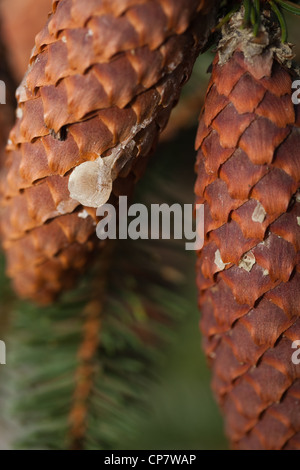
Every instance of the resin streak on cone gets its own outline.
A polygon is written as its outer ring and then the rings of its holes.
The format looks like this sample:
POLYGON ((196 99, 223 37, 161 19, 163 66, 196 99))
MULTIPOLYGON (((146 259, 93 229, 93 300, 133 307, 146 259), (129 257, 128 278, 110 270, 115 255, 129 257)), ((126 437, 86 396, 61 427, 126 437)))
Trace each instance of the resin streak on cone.
MULTIPOLYGON (((89 255, 98 245, 95 236, 95 209, 87 208, 85 213, 81 205, 70 197, 68 184, 74 168, 85 162, 102 159, 110 162, 113 183, 111 201, 121 194, 128 194, 142 173, 159 134, 166 124, 171 110, 178 100, 181 87, 190 75, 193 64, 210 31, 215 2, 199 0, 143 0, 102 1, 98 0, 62 0, 53 2, 53 12, 42 32, 38 35, 28 71, 17 93, 18 102, 17 121, 11 133, 7 150, 6 165, 1 175, 1 228, 3 244, 7 257, 7 269, 19 294, 40 301, 49 301, 72 282, 74 275, 85 267, 89 255)), ((82 200, 91 200, 89 193, 82 200)))
POLYGON ((249 62, 238 48, 223 65, 219 65, 219 54, 215 59, 205 104, 200 120, 196 144, 198 154, 196 168, 198 175, 195 189, 198 203, 205 203, 205 227, 206 239, 204 247, 198 254, 197 269, 197 282, 199 290, 199 302, 202 314, 201 326, 204 337, 204 347, 212 368, 212 386, 225 417, 227 433, 235 449, 300 449, 300 366, 292 363, 292 342, 300 338, 300 285, 299 244, 300 198, 298 193, 300 174, 300 107, 294 107, 291 98, 292 79, 289 71, 284 68, 269 51, 255 57, 249 62))

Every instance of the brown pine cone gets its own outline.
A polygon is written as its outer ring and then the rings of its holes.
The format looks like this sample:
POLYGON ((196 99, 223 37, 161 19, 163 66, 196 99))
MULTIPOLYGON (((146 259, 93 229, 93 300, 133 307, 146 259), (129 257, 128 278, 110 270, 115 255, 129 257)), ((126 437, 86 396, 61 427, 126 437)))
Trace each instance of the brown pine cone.
POLYGON ((113 190, 112 201, 121 194, 128 194, 137 179, 142 173, 159 134, 166 124, 171 110, 178 100, 181 87, 189 77, 195 60, 210 31, 215 2, 200 0, 61 0, 53 2, 53 12, 41 33, 37 35, 29 69, 17 93, 18 104, 16 124, 10 135, 5 168, 1 175, 1 229, 4 249, 7 257, 7 270, 19 295, 43 302, 50 302, 57 293, 72 284, 75 274, 84 268, 91 254, 99 243, 95 235, 95 208, 105 202, 113 190))
POLYGON ((300 366, 292 363, 292 342, 300 338, 300 275, 299 271, 300 219, 300 195, 298 191, 300 176, 300 108, 291 104, 292 71, 281 63, 284 56, 290 55, 289 46, 279 44, 277 38, 269 39, 266 22, 255 40, 248 30, 240 30, 241 16, 239 12, 225 29, 218 53, 214 61, 212 75, 199 125, 196 143, 198 154, 196 167, 198 175, 195 189, 198 203, 205 205, 205 245, 198 254, 197 269, 197 282, 199 290, 199 302, 202 314, 201 326, 204 337, 204 347, 212 368, 212 387, 225 416, 226 430, 233 447, 237 449, 300 449, 300 366))

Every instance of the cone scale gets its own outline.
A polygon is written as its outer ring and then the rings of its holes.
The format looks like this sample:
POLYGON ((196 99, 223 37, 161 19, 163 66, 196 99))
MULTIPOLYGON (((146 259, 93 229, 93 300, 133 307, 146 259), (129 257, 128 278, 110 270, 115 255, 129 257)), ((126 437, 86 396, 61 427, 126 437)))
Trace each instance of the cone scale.
POLYGON ((300 177, 300 107, 294 106, 291 100, 293 75, 292 69, 282 63, 282 55, 288 55, 288 47, 284 47, 278 57, 275 44, 269 41, 267 26, 253 44, 241 29, 238 14, 226 28, 215 59, 203 111, 200 117, 196 146, 198 151, 196 169, 198 175, 195 190, 197 203, 205 205, 205 244, 197 259, 197 280, 204 348, 212 369, 212 387, 225 417, 226 431, 233 449, 300 449, 300 365, 292 362, 293 342, 300 339, 300 281, 299 248, 300 194, 298 190, 300 177))

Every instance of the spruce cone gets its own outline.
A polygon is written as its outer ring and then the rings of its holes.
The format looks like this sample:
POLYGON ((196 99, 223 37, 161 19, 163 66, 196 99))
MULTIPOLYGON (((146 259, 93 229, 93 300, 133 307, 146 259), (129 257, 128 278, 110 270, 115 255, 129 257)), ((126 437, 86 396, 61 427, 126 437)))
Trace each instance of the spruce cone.
POLYGON ((292 363, 292 342, 300 338, 300 296, 299 247, 300 195, 298 191, 300 176, 300 107, 293 106, 291 98, 292 72, 280 63, 277 54, 288 54, 288 47, 268 43, 269 39, 264 26, 258 38, 253 42, 239 29, 241 18, 237 15, 225 29, 225 35, 213 64, 213 70, 197 135, 196 145, 198 152, 196 168, 198 176, 195 188, 197 203, 205 205, 205 245, 198 254, 197 269, 197 282, 199 290, 199 302, 202 313, 201 327, 204 335, 204 347, 212 368, 212 386, 225 417, 227 433, 234 449, 300 449, 300 366, 292 363))
POLYGON ((7 258, 7 270, 19 295, 43 302, 50 302, 57 293, 71 285, 75 274, 84 268, 91 254, 99 244, 95 236, 95 208, 107 200, 113 183, 111 202, 121 194, 129 194, 137 178, 141 175, 160 132, 166 124, 171 110, 178 100, 181 87, 190 75, 193 64, 209 33, 215 2, 200 0, 56 0, 46 26, 37 37, 28 72, 17 92, 18 106, 16 124, 10 135, 5 168, 2 172, 0 190, 2 195, 1 228, 3 243, 7 258))

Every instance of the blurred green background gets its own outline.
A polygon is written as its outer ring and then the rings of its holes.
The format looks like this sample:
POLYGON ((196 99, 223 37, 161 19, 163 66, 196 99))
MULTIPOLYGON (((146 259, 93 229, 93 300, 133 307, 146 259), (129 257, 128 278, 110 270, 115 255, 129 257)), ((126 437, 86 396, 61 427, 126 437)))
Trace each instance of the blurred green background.
MULTIPOLYGON (((171 241, 167 243, 175 245, 164 252, 161 259, 162 264, 168 264, 170 253, 175 251, 180 257, 177 266, 182 274, 180 293, 186 300, 186 309, 181 312, 181 318, 174 330, 174 335, 171 340, 161 363, 158 367, 159 383, 155 384, 149 394, 149 403, 150 415, 137 421, 135 427, 135 434, 123 442, 124 448, 153 449, 226 449, 226 441, 223 434, 222 421, 209 386, 210 376, 202 350, 199 329, 199 312, 197 308, 197 294, 195 284, 195 253, 184 249, 184 241, 171 241)), ((193 170, 195 157, 193 146, 196 127, 179 132, 173 140, 160 146, 144 178, 139 185, 134 201, 149 203, 151 199, 154 203, 168 202, 193 203, 194 199, 193 190, 195 175, 193 170), (145 185, 148 190, 145 195, 145 185)), ((203 65, 207 65, 202 57, 202 66, 198 62, 192 81, 205 89, 206 76, 201 77, 203 65)), ((152 250, 161 249, 164 241, 152 242, 152 250)), ((206 62, 211 59, 207 55, 206 62)))

